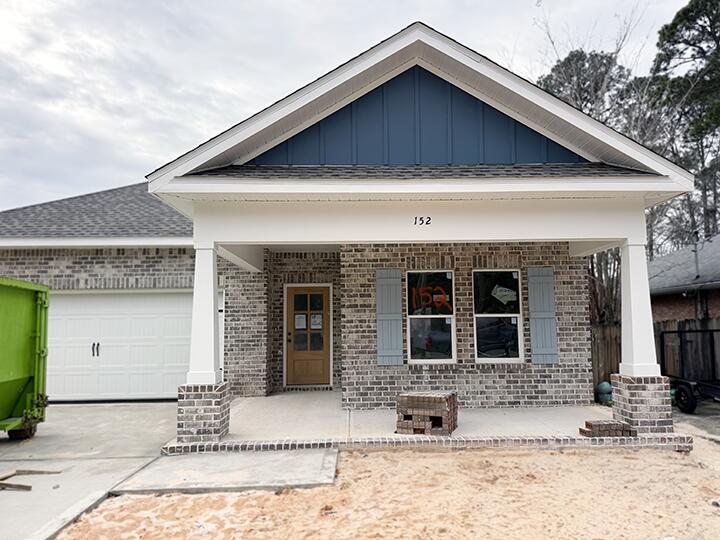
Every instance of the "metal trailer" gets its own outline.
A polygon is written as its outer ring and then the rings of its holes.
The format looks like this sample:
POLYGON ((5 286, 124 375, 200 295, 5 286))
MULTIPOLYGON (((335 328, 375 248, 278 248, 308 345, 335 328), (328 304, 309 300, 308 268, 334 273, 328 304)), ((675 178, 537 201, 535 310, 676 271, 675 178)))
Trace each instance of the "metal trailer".
POLYGON ((25 439, 34 436, 38 422, 44 421, 47 403, 46 388, 47 337, 48 315, 48 287, 22 281, 5 278, 0 278, 0 430, 7 431, 9 437, 14 440, 25 439))
POLYGON ((671 387, 674 391, 675 403, 682 412, 690 414, 694 412, 699 399, 711 399, 720 401, 720 379, 718 375, 716 346, 715 337, 720 335, 720 329, 688 329, 686 330, 664 331, 660 332, 660 362, 662 373, 669 377, 671 387), (666 354, 667 336, 677 336, 679 343, 679 353, 674 360, 672 369, 666 354), (699 336, 701 339, 708 338, 709 344, 704 342, 699 355, 688 354, 687 334, 699 336))

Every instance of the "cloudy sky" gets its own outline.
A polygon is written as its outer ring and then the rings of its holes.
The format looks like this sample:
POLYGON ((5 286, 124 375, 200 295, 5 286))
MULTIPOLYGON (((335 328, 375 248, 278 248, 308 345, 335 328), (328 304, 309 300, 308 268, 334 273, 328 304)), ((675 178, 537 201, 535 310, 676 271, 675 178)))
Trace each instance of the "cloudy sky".
MULTIPOLYGON (((609 49, 633 7, 631 0, 456 0, 269 1, 99 0, 0 0, 0 210, 143 181, 145 174, 328 71, 414 21, 421 20, 526 77, 536 79, 547 67, 551 57, 541 25, 546 20, 564 48, 573 42, 609 49)), ((669 21, 686 0, 638 0, 635 13, 640 18, 626 51, 639 72, 647 69, 652 60, 658 27, 669 21)))

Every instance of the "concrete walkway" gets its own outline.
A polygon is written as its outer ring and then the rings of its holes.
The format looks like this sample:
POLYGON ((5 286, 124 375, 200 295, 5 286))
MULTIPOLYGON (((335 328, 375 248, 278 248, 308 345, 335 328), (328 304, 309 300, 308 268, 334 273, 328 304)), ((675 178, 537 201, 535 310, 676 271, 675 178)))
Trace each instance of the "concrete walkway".
POLYGON ((60 474, 14 477, 12 482, 32 485, 32 491, 0 491, 0 503, 3 517, 0 521, 0 538, 24 539, 29 538, 45 539, 85 510, 104 498, 110 489, 136 472, 158 457, 160 447, 174 436, 176 421, 176 404, 171 402, 131 403, 64 405, 51 405, 47 410, 47 421, 39 425, 35 438, 24 441, 11 441, 0 433, 0 470, 29 469, 60 471, 60 474))
MULTIPOLYGON (((342 410, 340 393, 333 391, 282 392, 266 397, 236 399, 231 406, 230 432, 226 440, 258 440, 387 437, 394 434, 396 415, 393 409, 367 410, 342 410)), ((458 428, 453 436, 577 436, 579 427, 588 419, 611 419, 612 413, 610 407, 592 406, 478 409, 460 409, 458 416, 458 428)))
POLYGON ((287 487, 304 488, 332 484, 334 480, 337 460, 337 449, 314 449, 280 452, 196 454, 159 458, 132 477, 111 490, 112 494, 164 493, 175 492, 185 493, 226 492, 243 491, 253 489, 282 489, 287 487))

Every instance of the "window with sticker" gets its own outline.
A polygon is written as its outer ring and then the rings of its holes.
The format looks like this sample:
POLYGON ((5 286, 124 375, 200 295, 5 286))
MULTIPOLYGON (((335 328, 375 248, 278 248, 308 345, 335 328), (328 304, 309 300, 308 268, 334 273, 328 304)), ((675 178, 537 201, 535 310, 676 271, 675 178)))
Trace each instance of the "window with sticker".
POLYGON ((475 270, 473 274, 473 296, 476 355, 477 361, 522 360, 522 328, 520 274, 519 270, 475 270))
POLYGON ((410 361, 427 362, 452 362, 455 358, 455 320, 453 271, 434 271, 432 272, 408 272, 407 279, 408 348, 410 361))

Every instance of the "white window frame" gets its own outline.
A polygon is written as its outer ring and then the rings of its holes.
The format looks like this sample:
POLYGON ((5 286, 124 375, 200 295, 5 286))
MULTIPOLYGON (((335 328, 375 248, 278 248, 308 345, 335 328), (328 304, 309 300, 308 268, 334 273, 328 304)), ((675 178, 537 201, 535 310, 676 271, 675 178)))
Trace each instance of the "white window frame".
POLYGON ((439 269, 427 269, 423 270, 408 270, 405 274, 405 285, 404 296, 406 329, 407 357, 409 364, 446 364, 457 363, 456 315, 457 313, 455 289, 455 274, 453 270, 439 269), (409 288, 409 274, 436 273, 443 273, 443 272, 452 274, 452 291, 453 311, 453 315, 410 315, 408 302, 409 288), (439 318, 441 317, 452 318, 452 330, 451 334, 452 344, 452 357, 449 359, 412 359, 411 339, 410 318, 439 318))
POLYGON ((523 305, 523 291, 522 272, 517 268, 482 268, 472 270, 472 278, 471 282, 472 292, 472 299, 473 339, 473 347, 476 363, 492 364, 509 363, 524 363, 524 328, 523 305), (474 277, 476 273, 487 273, 489 272, 517 272, 518 276, 518 314, 475 314, 475 300, 474 277), (518 317, 518 358, 495 358, 479 357, 477 347, 477 326, 476 322, 478 317, 488 318, 511 317, 518 317))

